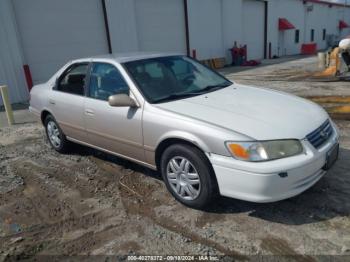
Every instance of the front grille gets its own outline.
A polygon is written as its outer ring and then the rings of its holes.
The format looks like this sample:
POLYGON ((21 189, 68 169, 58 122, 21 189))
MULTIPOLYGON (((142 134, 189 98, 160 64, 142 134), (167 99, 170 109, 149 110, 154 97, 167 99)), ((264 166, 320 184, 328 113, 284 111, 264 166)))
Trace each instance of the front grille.
POLYGON ((333 128, 329 120, 327 120, 327 121, 314 131, 308 135, 306 137, 309 142, 317 149, 321 147, 324 143, 326 143, 333 133, 333 128))

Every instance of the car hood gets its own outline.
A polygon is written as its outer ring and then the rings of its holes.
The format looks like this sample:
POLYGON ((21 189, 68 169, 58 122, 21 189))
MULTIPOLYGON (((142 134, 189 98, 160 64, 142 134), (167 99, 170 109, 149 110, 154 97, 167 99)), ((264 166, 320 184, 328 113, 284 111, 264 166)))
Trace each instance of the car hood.
POLYGON ((303 139, 308 134, 316 129, 327 120, 328 114, 319 106, 307 100, 291 95, 285 93, 267 89, 235 84, 231 86, 211 93, 181 100, 174 101, 156 105, 161 109, 165 110, 208 123, 216 126, 234 131, 247 136, 253 139, 260 140, 287 139, 303 139))

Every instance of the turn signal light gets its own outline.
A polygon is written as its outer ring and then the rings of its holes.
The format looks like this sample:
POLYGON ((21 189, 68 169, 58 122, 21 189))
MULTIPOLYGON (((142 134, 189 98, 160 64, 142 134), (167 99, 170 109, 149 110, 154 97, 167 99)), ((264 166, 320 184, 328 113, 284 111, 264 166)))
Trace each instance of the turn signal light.
POLYGON ((249 155, 249 154, 246 149, 242 146, 238 144, 230 144, 228 145, 232 153, 239 158, 243 159, 247 159, 248 160, 250 156, 249 155))

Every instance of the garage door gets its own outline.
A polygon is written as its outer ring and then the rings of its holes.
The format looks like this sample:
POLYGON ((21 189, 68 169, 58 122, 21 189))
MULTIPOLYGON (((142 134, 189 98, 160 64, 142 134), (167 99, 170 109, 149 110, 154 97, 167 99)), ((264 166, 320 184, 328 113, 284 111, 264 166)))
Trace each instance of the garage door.
POLYGON ((166 52, 169 51, 186 53, 186 40, 185 27, 184 8, 182 0, 166 0, 168 1, 160 0, 136 0, 135 3, 136 19, 136 23, 138 35, 139 47, 140 51, 162 51, 166 52))
POLYGON ((38 0, 27 1, 19 0, 14 0, 14 7, 17 19, 18 26, 22 41, 25 60, 29 64, 32 74, 34 83, 46 81, 58 69, 67 62, 72 59, 94 55, 108 53, 108 48, 105 31, 103 16, 102 5, 100 0, 38 0))
POLYGON ((263 1, 247 0, 243 0, 243 40, 245 45, 246 43, 248 50, 248 59, 260 59, 264 58, 264 37, 265 9, 265 5, 263 1))

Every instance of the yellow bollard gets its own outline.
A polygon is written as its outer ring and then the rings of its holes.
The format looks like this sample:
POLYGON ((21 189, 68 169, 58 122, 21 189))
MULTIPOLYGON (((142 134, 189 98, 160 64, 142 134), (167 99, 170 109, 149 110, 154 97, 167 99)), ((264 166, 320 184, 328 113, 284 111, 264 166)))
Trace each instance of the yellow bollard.
POLYGON ((320 52, 318 53, 319 69, 324 70, 326 67, 326 53, 322 52, 320 52))
POLYGON ((8 90, 7 86, 0 86, 0 91, 2 98, 5 109, 7 116, 9 126, 13 125, 14 123, 14 118, 12 108, 9 99, 8 94, 8 90))

